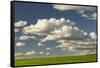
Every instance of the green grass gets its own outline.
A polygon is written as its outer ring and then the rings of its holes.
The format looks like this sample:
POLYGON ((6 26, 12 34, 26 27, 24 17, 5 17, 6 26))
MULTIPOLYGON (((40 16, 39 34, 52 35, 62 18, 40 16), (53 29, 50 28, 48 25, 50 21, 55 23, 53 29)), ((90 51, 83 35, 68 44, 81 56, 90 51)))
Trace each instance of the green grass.
POLYGON ((21 66, 34 65, 38 65, 51 64, 58 64, 62 63, 60 64, 65 63, 72 63, 85 62, 95 62, 96 60, 96 55, 94 54, 90 55, 86 55, 76 56, 70 56, 56 57, 46 57, 38 58, 24 59, 16 59, 15 62, 15 66, 21 66))

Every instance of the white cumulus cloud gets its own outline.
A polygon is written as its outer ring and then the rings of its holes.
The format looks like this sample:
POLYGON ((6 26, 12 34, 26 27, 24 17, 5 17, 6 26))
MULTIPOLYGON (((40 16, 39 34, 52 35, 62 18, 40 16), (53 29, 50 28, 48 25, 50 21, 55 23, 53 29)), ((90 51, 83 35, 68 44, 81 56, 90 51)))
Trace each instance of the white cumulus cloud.
POLYGON ((54 29, 59 28, 63 25, 65 24, 68 25, 74 25, 74 23, 68 19, 69 20, 65 20, 64 18, 57 19, 55 18, 52 18, 48 19, 38 19, 38 20, 36 24, 32 24, 28 26, 24 27, 23 32, 25 34, 29 33, 33 34, 38 33, 46 33, 47 34, 54 30, 54 29))
POLYGON ((33 51, 29 51, 24 54, 26 55, 31 55, 35 54, 35 51, 31 50, 33 51))
POLYGON ((90 12, 92 11, 87 11, 81 10, 84 12, 79 11, 79 13, 80 13, 82 17, 92 20, 96 20, 97 16, 97 15, 96 11, 90 12), (87 12, 91 14, 86 14, 87 12))
POLYGON ((51 48, 46 48, 46 50, 51 50, 51 48))
POLYGON ((46 52, 47 57, 49 54, 50 56, 50 52, 46 52))
POLYGON ((44 46, 44 44, 40 42, 36 45, 39 46, 41 46, 39 47, 44 46))
POLYGON ((87 36, 87 32, 84 31, 79 29, 79 28, 75 26, 63 25, 61 28, 53 30, 51 35, 47 35, 44 39, 41 40, 41 42, 45 42, 49 40, 53 40, 64 39, 73 39, 78 40, 85 39, 87 36))
POLYGON ((54 8, 61 11, 71 10, 82 9, 85 7, 83 6, 78 6, 66 5, 53 5, 53 9, 54 8))
POLYGON ((19 32, 19 29, 15 28, 14 32, 15 30, 15 33, 19 32))
POLYGON ((97 13, 95 12, 93 13, 92 13, 90 18, 88 19, 96 20, 97 18, 97 13))
POLYGON ((75 39, 83 39, 86 37, 87 33, 87 32, 84 31, 79 29, 80 28, 76 27, 74 22, 68 19, 67 20, 64 18, 57 19, 55 18, 51 18, 49 19, 39 19, 36 24, 32 25, 34 24, 32 24, 28 26, 24 27, 23 32, 23 33, 28 34, 34 34, 45 35, 46 37, 40 41, 43 42, 44 42, 48 40, 54 40, 59 39, 66 38, 70 39, 68 38, 75 39))
POLYGON ((76 51, 77 51, 83 54, 83 53, 87 54, 86 53, 88 50, 88 54, 94 53, 95 54, 97 52, 93 52, 96 50, 96 39, 95 41, 90 39, 87 39, 83 40, 58 40, 60 41, 57 41, 61 43, 57 46, 56 47, 56 48, 60 48, 65 50, 76 51), (63 42, 62 43, 62 41, 63 41, 63 42))
POLYGON ((95 8, 92 7, 84 6, 80 6, 76 5, 78 6, 72 5, 53 5, 53 8, 61 11, 72 10, 93 10, 95 8))
POLYGON ((25 54, 20 52, 19 53, 15 53, 15 56, 20 56, 25 54))
POLYGON ((39 52, 40 56, 41 55, 45 53, 42 51, 39 52))
POLYGON ((78 6, 72 5, 53 5, 53 8, 57 10, 63 11, 74 10, 79 12, 77 13, 80 13, 82 17, 88 18, 86 19, 96 20, 96 7, 83 6, 80 6, 76 5, 78 6), (89 15, 85 13, 88 11, 89 13, 90 11, 90 14, 89 15), (93 12, 92 14, 91 12, 93 12))
POLYGON ((23 35, 19 37, 19 40, 24 40, 35 39, 37 37, 33 36, 29 36, 23 35))
POLYGON ((15 22, 14 26, 15 24, 15 27, 22 27, 26 25, 28 23, 25 21, 17 21, 19 22, 15 22))
MULTIPOLYGON (((37 24, 32 24, 28 26, 25 26, 23 29, 23 33, 26 34, 34 34, 32 35, 36 34, 42 37, 43 38, 39 40, 41 41, 36 45, 39 46, 43 46, 44 44, 44 42, 48 41, 55 40, 59 43, 61 43, 57 46, 55 47, 59 48, 64 49, 64 50, 77 51, 83 51, 81 52, 86 51, 88 50, 88 54, 89 52, 96 53, 92 51, 96 49, 96 33, 94 32, 89 32, 91 33, 86 32, 83 30, 79 28, 74 24, 76 23, 68 19, 62 18, 58 19, 54 18, 49 18, 51 19, 37 19, 39 20, 35 23, 37 24)), ((23 36, 21 39, 29 39, 29 37, 27 38, 23 36)), ((42 51, 40 51, 39 54, 41 54, 41 55, 45 53, 42 51)), ((46 50, 50 50, 50 48, 46 48, 46 50)))
POLYGON ((96 40, 96 33, 94 32, 92 32, 89 34, 91 39, 96 40))
POLYGON ((17 41, 16 46, 21 47, 22 46, 26 46, 26 44, 22 42, 18 42, 17 41))

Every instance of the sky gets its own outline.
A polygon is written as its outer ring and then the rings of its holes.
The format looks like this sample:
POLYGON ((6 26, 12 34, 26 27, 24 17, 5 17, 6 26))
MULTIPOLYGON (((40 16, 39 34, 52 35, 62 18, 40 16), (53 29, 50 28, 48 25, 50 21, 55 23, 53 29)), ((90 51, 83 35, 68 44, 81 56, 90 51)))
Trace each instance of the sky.
POLYGON ((37 3, 29 3, 19 2, 15 2, 15 20, 14 24, 15 28, 15 54, 16 58, 23 58, 36 57, 53 56, 64 56, 77 55, 94 54, 96 53, 96 16, 97 15, 95 6, 85 6, 67 5, 55 4, 37 3))

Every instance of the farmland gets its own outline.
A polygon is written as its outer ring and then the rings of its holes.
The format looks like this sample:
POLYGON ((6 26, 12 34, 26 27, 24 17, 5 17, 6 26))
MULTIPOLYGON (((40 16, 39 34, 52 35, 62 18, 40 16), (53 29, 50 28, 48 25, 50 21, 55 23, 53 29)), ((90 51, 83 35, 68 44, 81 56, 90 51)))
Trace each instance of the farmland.
POLYGON ((90 54, 92 55, 88 55, 74 56, 65 56, 59 57, 61 56, 57 57, 43 57, 37 58, 23 59, 16 59, 15 62, 15 66, 25 66, 29 65, 27 66, 32 65, 39 65, 52 64, 64 64, 73 63, 86 62, 96 62, 96 55, 94 54, 90 54))

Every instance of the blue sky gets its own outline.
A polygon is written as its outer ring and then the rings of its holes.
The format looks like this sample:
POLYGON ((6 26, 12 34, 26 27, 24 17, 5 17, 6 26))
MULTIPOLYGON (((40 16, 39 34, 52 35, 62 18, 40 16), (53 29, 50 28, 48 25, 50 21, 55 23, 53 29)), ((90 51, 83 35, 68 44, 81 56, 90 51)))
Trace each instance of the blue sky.
POLYGON ((19 2, 15 4, 15 21, 24 20, 28 22, 29 24, 34 23, 38 20, 36 19, 47 18, 48 19, 52 17, 57 18, 65 17, 63 18, 68 19, 70 19, 75 22, 78 27, 85 30, 89 32, 94 31, 96 31, 96 21, 94 20, 90 20, 81 16, 81 15, 77 13, 79 12, 73 11, 63 11, 63 12, 53 9, 52 6, 54 4, 43 4, 33 3, 35 4, 31 3, 25 3, 19 2))
MULTIPOLYGON (((93 11, 91 10, 84 9, 86 10, 81 9, 69 10, 71 9, 67 10, 69 9, 66 10, 66 9, 62 11, 58 9, 60 8, 59 7, 55 9, 54 6, 54 4, 50 4, 30 3, 16 2, 15 5, 15 21, 14 23, 21 21, 26 21, 27 23, 28 24, 23 27, 20 28, 16 27, 21 30, 20 31, 16 33, 14 34, 16 34, 15 37, 19 38, 20 36, 25 35, 27 34, 23 34, 21 33, 23 32, 21 32, 23 28, 31 25, 31 24, 35 25, 36 24, 38 19, 46 19, 44 18, 48 19, 53 18, 59 19, 61 18, 68 19, 76 23, 75 26, 76 26, 81 30, 83 30, 87 32, 88 33, 92 32, 96 32, 96 19, 93 19, 91 18, 93 13, 96 13, 96 9, 95 11, 96 7, 89 7, 90 9, 93 8, 91 9, 95 8, 93 11), (81 10, 85 12, 81 13, 78 11, 81 10), (81 16, 84 14, 86 16, 81 16)), ((32 38, 28 40, 15 40, 16 43, 14 44, 16 45, 17 42, 22 42, 26 44, 25 46, 19 47, 16 46, 15 48, 16 53, 22 52, 23 53, 34 50, 35 51, 37 52, 42 51, 45 53, 48 52, 48 50, 44 50, 47 48, 51 48, 53 50, 49 51, 51 54, 52 55, 62 55, 60 54, 64 55, 72 53, 76 53, 78 51, 72 51, 65 49, 67 50, 63 50, 60 48, 53 48, 55 47, 60 44, 61 43, 59 43, 55 40, 48 41, 44 43, 44 42, 41 44, 45 45, 40 47, 36 45, 40 42, 40 38, 39 40, 40 37, 37 37, 36 39, 32 38)), ((33 36, 33 34, 28 34, 26 35, 29 36, 33 36)), ((87 6, 82 6, 85 7, 87 8, 87 6)))

